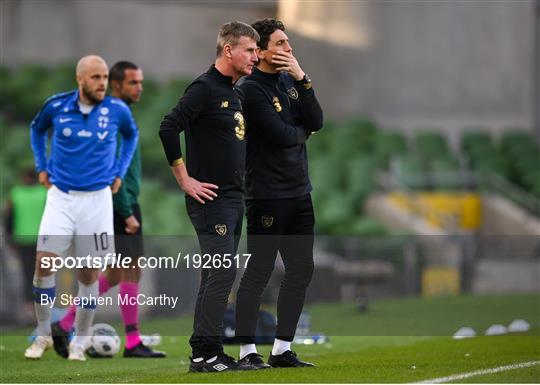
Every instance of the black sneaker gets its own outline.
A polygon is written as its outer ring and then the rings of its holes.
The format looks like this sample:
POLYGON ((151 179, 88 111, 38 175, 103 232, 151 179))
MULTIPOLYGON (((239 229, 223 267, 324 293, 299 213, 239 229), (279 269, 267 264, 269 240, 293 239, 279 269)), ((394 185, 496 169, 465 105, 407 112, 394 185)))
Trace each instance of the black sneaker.
POLYGON ((296 353, 290 350, 289 350, 280 355, 270 355, 268 362, 269 365, 275 368, 278 367, 284 368, 285 367, 314 367, 315 365, 311 363, 302 361, 298 359, 296 353))
POLYGON ((250 353, 238 361, 238 365, 241 366, 251 366, 256 368, 257 370, 271 368, 271 366, 265 363, 262 358, 263 356, 257 353, 250 353))
POLYGON ((194 362, 191 356, 190 358, 189 356, 190 362, 189 372, 203 372, 203 367, 205 363, 203 358, 202 360, 198 362, 194 362))
POLYGON ((156 351, 147 346, 141 342, 134 347, 130 349, 125 348, 124 350, 123 357, 128 358, 162 358, 166 357, 166 353, 161 351, 156 351))
POLYGON ((229 356, 224 353, 220 353, 212 362, 205 361, 204 365, 202 369, 203 372, 213 372, 232 371, 255 370, 257 369, 250 365, 239 365, 233 358, 229 356))
POLYGON ((67 358, 69 354, 69 340, 68 342, 69 333, 64 330, 61 326, 59 321, 58 321, 51 324, 51 331, 53 342, 54 348, 57 354, 64 358, 67 358))

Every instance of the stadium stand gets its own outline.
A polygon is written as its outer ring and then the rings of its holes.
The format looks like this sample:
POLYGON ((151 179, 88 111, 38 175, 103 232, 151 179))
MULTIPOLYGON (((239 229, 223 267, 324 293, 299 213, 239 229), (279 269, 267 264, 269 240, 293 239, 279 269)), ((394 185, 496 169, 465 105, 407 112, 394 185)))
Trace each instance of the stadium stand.
MULTIPOLYGON (((313 195, 317 217, 317 231, 328 235, 383 234, 390 232, 382 224, 365 214, 364 203, 373 192, 380 190, 379 176, 381 172, 389 173, 401 187, 414 191, 445 194, 456 193, 458 202, 461 194, 490 189, 489 178, 501 178, 537 201, 540 197, 540 150, 532 135, 525 131, 509 128, 498 141, 482 127, 464 130, 457 151, 453 152, 441 130, 435 128, 419 129, 409 138, 397 130, 383 130, 371 119, 363 117, 337 122, 327 121, 323 130, 309 139, 310 174, 314 188, 313 195)), ((184 208, 163 157, 155 132, 161 118, 168 110, 171 100, 176 100, 188 84, 182 78, 160 84, 149 79, 145 81, 145 96, 133 111, 141 130, 140 138, 144 157, 143 171, 145 182, 142 187, 142 205, 147 213, 145 226, 151 234, 191 234, 191 229, 184 208), (166 215, 173 211, 179 215, 166 215)), ((27 126, 47 95, 73 88, 72 64, 67 64, 53 68, 31 65, 23 66, 16 71, 10 71, 5 67, 0 67, 0 79, 5 86, 0 90, 0 128, 3 133, 1 162, 11 165, 4 168, 4 188, 8 189, 16 181, 18 174, 31 158, 27 126), (28 94, 28 88, 36 91, 28 94)), ((433 198, 429 202, 423 211, 433 211, 433 198)))

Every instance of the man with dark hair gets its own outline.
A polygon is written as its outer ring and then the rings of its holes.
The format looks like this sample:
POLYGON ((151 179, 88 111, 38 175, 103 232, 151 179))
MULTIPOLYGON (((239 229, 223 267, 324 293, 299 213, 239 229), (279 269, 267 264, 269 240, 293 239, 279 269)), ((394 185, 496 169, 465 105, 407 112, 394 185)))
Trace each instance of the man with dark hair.
POLYGON ((273 271, 276 256, 279 250, 285 267, 285 277, 281 285, 277 307, 278 324, 275 341, 268 363, 271 367, 306 367, 314 364, 301 361, 290 348, 314 268, 313 259, 314 215, 310 193, 312 189, 308 174, 307 157, 305 142, 312 132, 316 132, 322 127, 323 113, 314 93, 311 81, 301 68, 292 53, 292 49, 282 23, 273 19, 263 19, 252 24, 260 36, 257 52, 259 62, 252 75, 244 78, 239 86, 245 95, 244 111, 249 129, 247 136, 246 193, 248 251, 252 256, 243 275, 237 295, 236 318, 236 335, 241 342, 239 362, 262 368, 268 367, 258 354, 254 343, 257 317, 262 293, 273 271))
MULTIPOLYGON (((162 352, 153 350, 143 344, 139 330, 137 295, 139 291, 138 285, 141 274, 137 261, 138 257, 143 255, 144 251, 142 235, 142 219, 141 212, 138 202, 138 196, 140 192, 141 166, 140 148, 137 147, 121 186, 117 193, 113 196, 115 245, 116 254, 130 257, 132 262, 128 268, 109 268, 98 277, 99 285, 99 295, 103 295, 111 288, 119 284, 119 295, 130 300, 119 303, 120 309, 125 328, 126 338, 124 357, 151 358, 161 358, 167 356, 162 352)), ((112 91, 112 96, 121 99, 129 106, 138 102, 143 91, 143 73, 141 69, 129 61, 119 61, 109 70, 109 80, 112 91)), ((52 325, 53 330, 64 337, 64 343, 67 344, 67 334, 72 328, 75 320, 76 306, 72 305, 61 320, 52 325)))
MULTIPOLYGON (((217 58, 208 71, 197 78, 188 86, 182 98, 169 114, 164 117, 160 127, 160 136, 170 166, 179 186, 186 194, 187 211, 198 237, 202 254, 216 255, 224 260, 226 254, 233 257, 236 253, 242 226, 245 161, 245 126, 239 96, 234 85, 241 76, 250 74, 257 60, 256 52, 257 32, 249 25, 239 22, 231 22, 221 26, 217 40, 217 58), (186 147, 186 165, 181 154, 179 134, 185 131, 186 147)), ((192 351, 190 371, 199 372, 217 372, 227 370, 240 370, 253 369, 248 365, 238 365, 234 359, 223 352, 222 339, 223 319, 228 297, 236 275, 235 267, 202 269, 194 317, 193 333, 190 339, 192 351)))

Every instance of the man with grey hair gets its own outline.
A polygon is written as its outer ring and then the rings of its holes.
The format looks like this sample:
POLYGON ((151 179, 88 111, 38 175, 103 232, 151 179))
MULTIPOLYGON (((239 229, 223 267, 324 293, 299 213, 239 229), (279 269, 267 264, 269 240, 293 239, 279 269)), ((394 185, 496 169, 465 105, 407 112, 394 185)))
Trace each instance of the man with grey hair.
POLYGON ((217 38, 217 57, 213 66, 190 84, 177 104, 161 123, 160 136, 169 164, 179 186, 185 192, 187 211, 198 237, 202 255, 210 255, 213 259, 220 258, 220 263, 202 270, 194 317, 193 333, 190 339, 192 351, 190 372, 217 372, 229 370, 243 370, 254 369, 251 365, 238 365, 234 359, 223 352, 222 337, 224 312, 236 273, 236 266, 230 263, 237 250, 242 227, 245 159, 245 127, 239 95, 234 85, 241 76, 250 75, 257 61, 256 50, 259 34, 250 26, 241 22, 232 22, 222 25, 217 38), (183 130, 185 134, 186 144, 186 164, 182 158, 179 135, 183 130))

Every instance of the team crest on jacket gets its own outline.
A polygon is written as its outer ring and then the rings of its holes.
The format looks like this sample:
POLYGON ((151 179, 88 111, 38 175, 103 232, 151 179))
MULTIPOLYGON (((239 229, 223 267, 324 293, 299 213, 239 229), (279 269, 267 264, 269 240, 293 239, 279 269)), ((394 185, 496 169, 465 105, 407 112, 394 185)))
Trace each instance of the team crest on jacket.
POLYGON ((272 102, 275 108, 278 113, 282 111, 282 109, 281 105, 277 96, 274 97, 272 102))
POLYGON ((227 232, 227 226, 224 224, 216 224, 215 227, 216 233, 221 236, 225 236, 227 232))
POLYGON ((236 120, 238 124, 235 128, 235 133, 236 137, 240 140, 244 140, 245 136, 245 125, 244 118, 241 112, 237 111, 234 115, 234 119, 236 120))
POLYGON ((262 225, 266 228, 270 228, 273 223, 273 219, 275 219, 271 216, 269 216, 265 215, 261 217, 261 219, 262 225))
POLYGON ((292 87, 287 90, 287 92, 288 96, 292 99, 297 100, 298 98, 298 93, 296 89, 297 88, 292 87))

